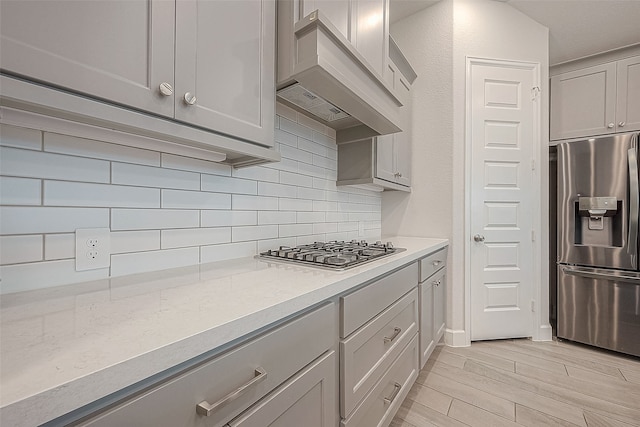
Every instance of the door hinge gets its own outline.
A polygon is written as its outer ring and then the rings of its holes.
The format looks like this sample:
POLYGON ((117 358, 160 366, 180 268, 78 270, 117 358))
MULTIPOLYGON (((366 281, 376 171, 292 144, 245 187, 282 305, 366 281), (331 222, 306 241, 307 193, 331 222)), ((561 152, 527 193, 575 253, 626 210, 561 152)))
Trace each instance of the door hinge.
POLYGON ((530 301, 531 311, 534 312, 535 312, 535 301, 533 300, 530 301))
POLYGON ((540 93, 541 91, 541 90, 538 86, 531 88, 531 97, 532 101, 535 101, 540 93))

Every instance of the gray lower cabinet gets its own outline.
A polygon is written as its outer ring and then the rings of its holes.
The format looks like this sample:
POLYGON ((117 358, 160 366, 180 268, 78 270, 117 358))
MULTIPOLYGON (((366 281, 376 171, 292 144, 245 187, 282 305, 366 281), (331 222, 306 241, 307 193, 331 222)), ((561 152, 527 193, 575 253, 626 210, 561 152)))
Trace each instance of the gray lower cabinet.
POLYGON ((340 411, 343 427, 359 426, 363 427, 388 426, 417 377, 419 360, 417 335, 418 329, 418 264, 415 262, 399 270, 375 281, 362 288, 340 298, 341 311, 340 340, 340 411))
POLYGON ((132 426, 144 427, 207 426, 285 426, 298 425, 324 427, 336 426, 337 365, 335 353, 336 313, 333 302, 283 325, 228 352, 193 368, 80 424, 93 427, 132 426))
POLYGON ((420 354, 420 368, 424 367, 428 359, 435 348, 436 344, 442 339, 445 329, 445 309, 446 297, 445 293, 446 277, 446 267, 447 249, 445 248, 427 256, 419 261, 420 269, 419 300, 420 324, 419 342, 420 354))

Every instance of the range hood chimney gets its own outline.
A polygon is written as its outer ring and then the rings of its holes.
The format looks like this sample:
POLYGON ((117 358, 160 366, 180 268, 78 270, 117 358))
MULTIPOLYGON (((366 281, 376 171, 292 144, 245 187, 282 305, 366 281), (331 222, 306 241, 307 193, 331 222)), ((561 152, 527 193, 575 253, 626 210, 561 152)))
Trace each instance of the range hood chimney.
POLYGON ((295 20, 295 13, 299 13, 293 2, 278 3, 278 100, 336 130, 337 142, 344 142, 374 136, 401 132, 400 108, 403 104, 403 99, 371 66, 338 29, 318 10, 299 20, 295 20))

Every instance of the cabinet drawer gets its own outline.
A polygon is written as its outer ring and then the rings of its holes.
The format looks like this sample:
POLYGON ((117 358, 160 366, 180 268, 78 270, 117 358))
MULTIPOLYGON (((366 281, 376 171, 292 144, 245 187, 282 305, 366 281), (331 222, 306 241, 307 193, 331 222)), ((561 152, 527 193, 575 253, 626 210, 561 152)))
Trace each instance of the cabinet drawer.
POLYGON ((274 391, 250 409, 228 424, 229 427, 299 426, 310 427, 335 427, 336 413, 335 409, 336 373, 335 352, 331 351, 296 375, 274 391))
POLYGON ((375 427, 388 426, 403 401, 410 390, 418 375, 418 350, 417 337, 414 337, 390 368, 349 418, 341 422, 341 427, 375 427))
POLYGON ((416 261, 408 266, 403 268, 364 287, 350 294, 340 298, 341 302, 341 320, 340 337, 344 338, 353 332, 390 305, 417 285, 418 277, 418 266, 416 261))
POLYGON ((334 345, 335 322, 335 304, 328 304, 310 313, 306 314, 206 363, 191 369, 173 379, 119 405, 82 425, 97 426, 168 426, 222 426, 271 391, 334 345), (203 402, 215 403, 223 400, 253 380, 253 384, 235 398, 222 405, 208 416, 201 415, 196 412, 196 406, 203 402), (259 374, 259 368, 265 373, 259 374))
POLYGON ((399 300, 346 340, 340 343, 341 355, 341 416, 346 418, 355 407, 389 367, 417 332, 418 306, 417 287, 399 300))
POLYGON ((424 258, 419 261, 420 265, 420 282, 422 282, 428 278, 433 274, 446 266, 446 262, 448 249, 444 248, 433 253, 424 258))

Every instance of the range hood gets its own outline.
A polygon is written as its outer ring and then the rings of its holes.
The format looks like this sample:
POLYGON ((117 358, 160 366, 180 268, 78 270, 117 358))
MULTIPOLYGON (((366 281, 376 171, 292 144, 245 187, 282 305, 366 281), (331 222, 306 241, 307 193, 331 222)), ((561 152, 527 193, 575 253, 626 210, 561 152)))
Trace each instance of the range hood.
POLYGON ((405 101, 371 66, 343 35, 320 11, 316 10, 303 18, 296 20, 294 2, 279 2, 278 7, 278 100, 336 130, 337 142, 343 142, 368 137, 401 132, 400 109, 405 101))

